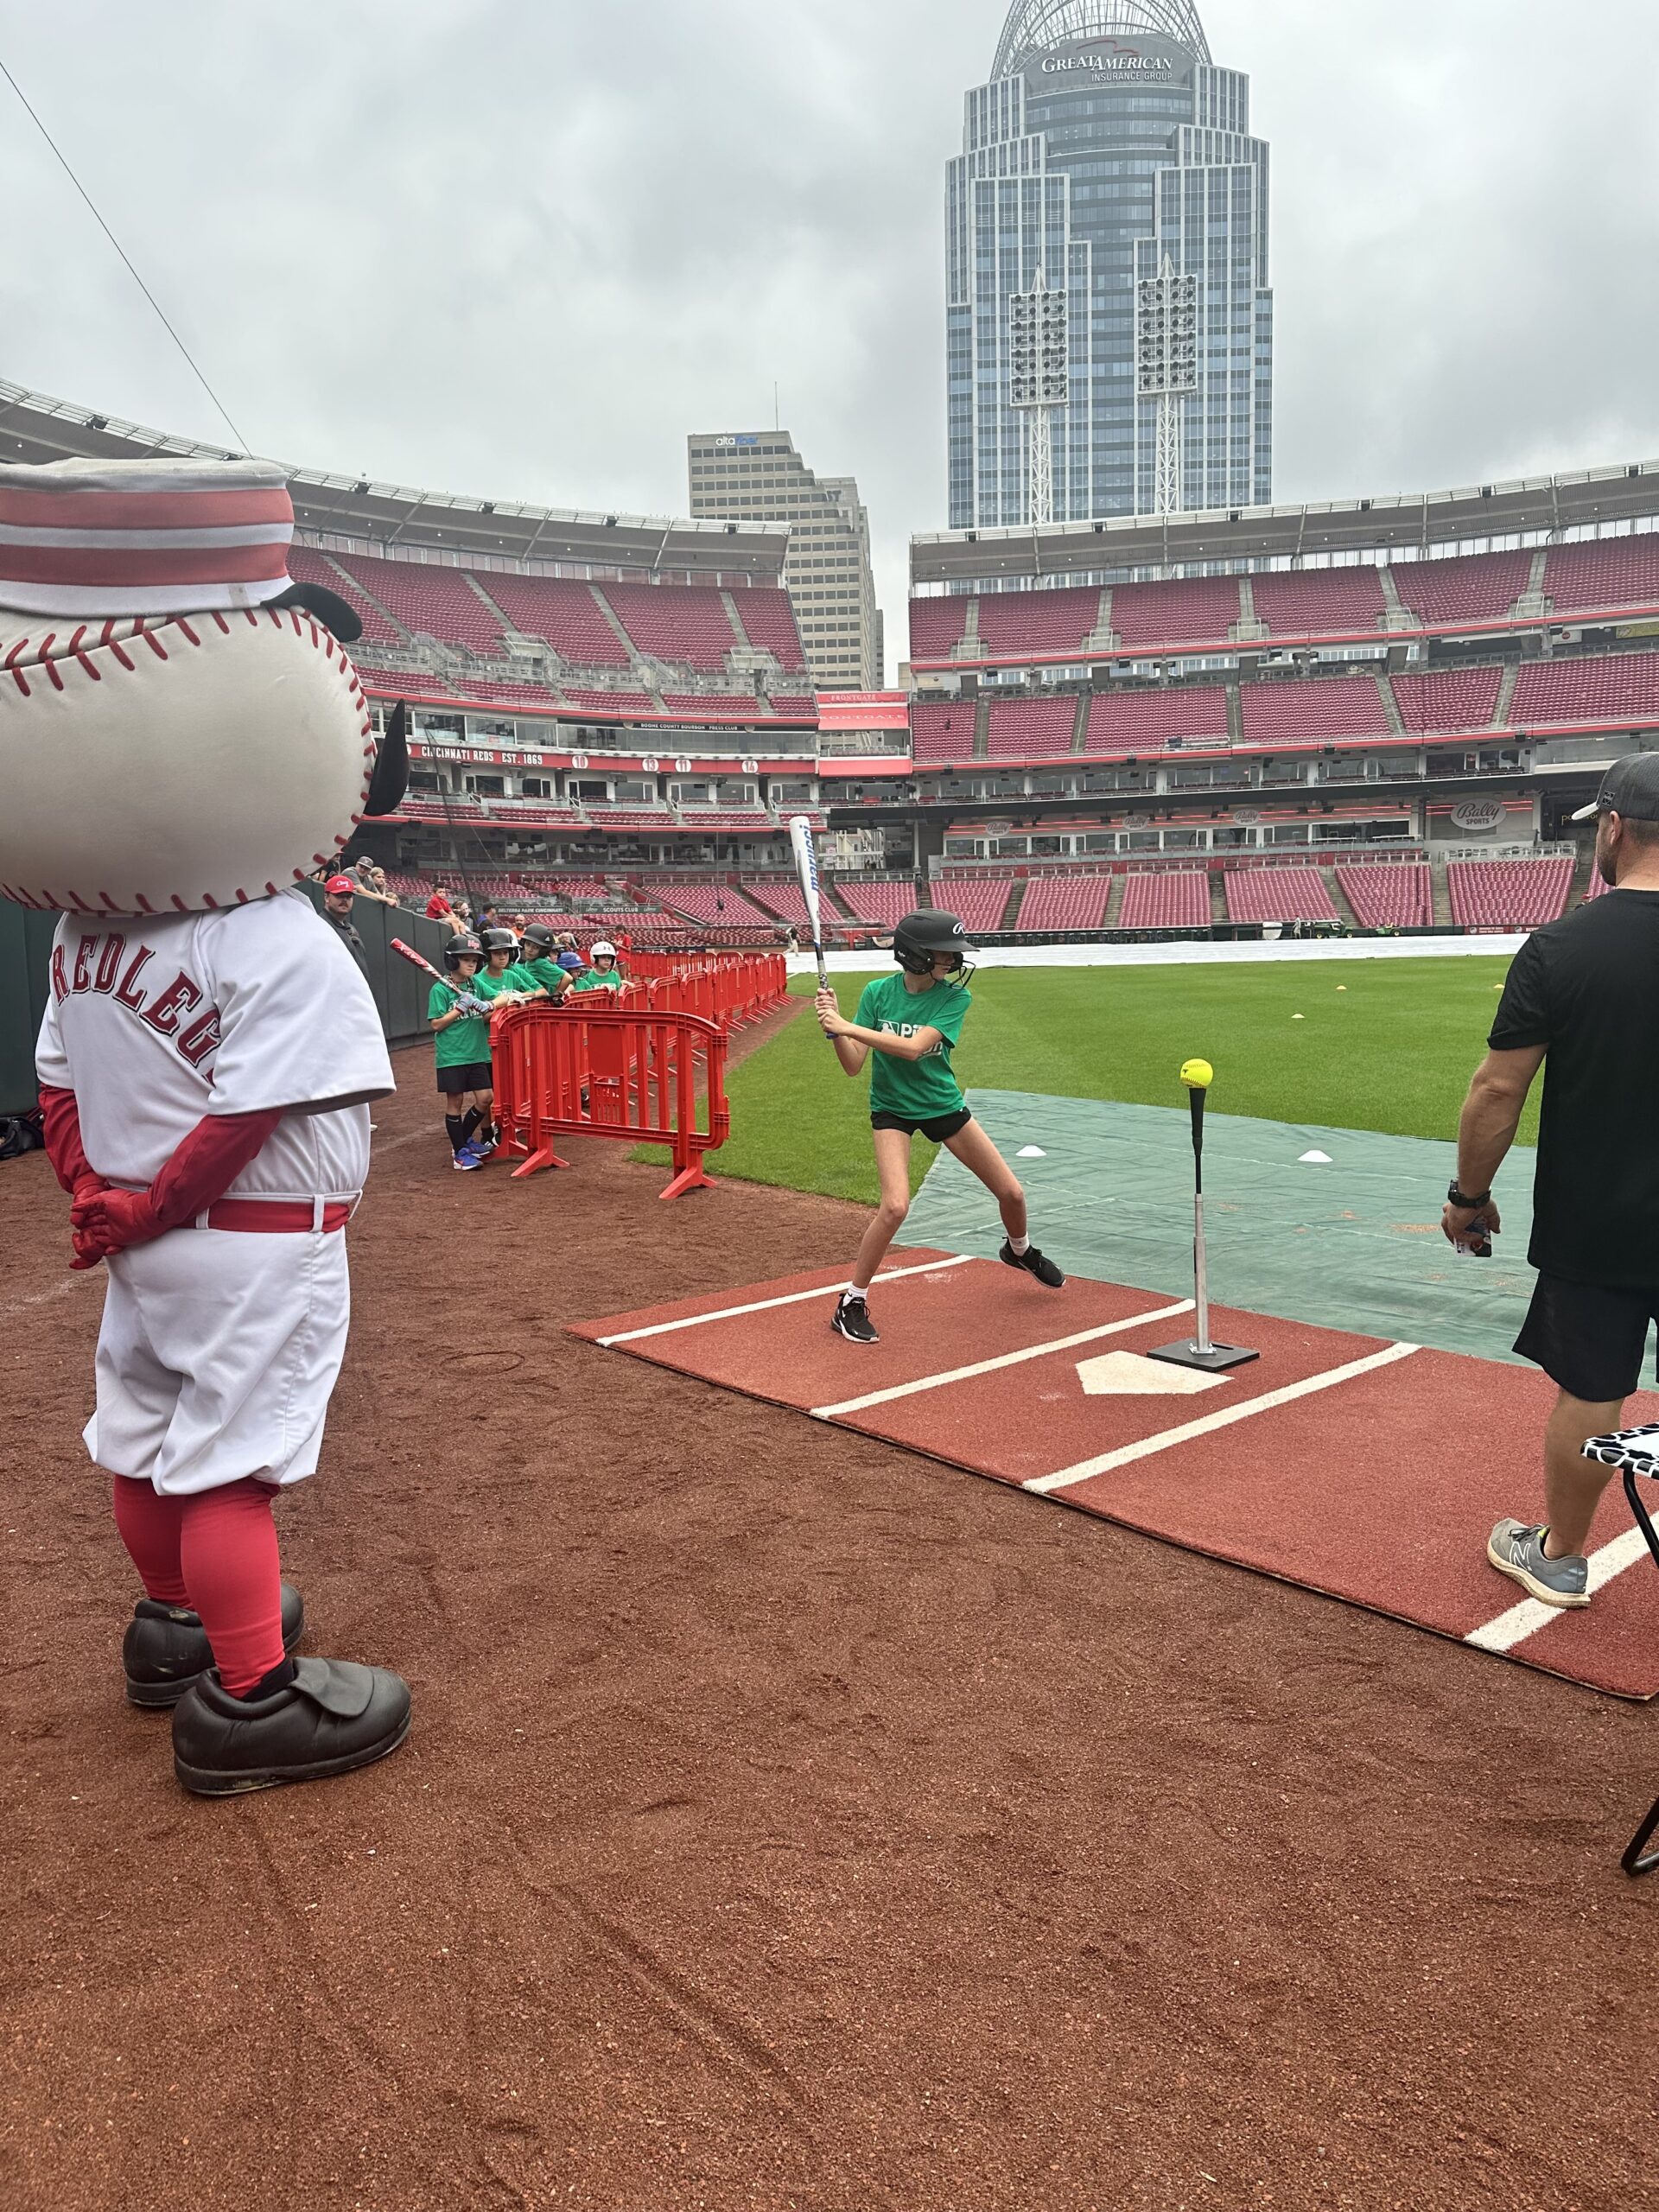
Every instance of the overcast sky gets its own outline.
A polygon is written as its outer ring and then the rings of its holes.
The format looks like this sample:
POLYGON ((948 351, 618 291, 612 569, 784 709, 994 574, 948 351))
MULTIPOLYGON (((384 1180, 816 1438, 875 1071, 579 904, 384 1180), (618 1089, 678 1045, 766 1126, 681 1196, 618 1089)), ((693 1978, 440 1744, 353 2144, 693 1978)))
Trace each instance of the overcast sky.
MULTIPOLYGON (((1007 6, 998 0, 291 0, 264 9, 199 0, 0 0, 0 50, 257 453, 429 488, 590 508, 684 513, 686 433, 769 426, 773 394, 810 466, 856 477, 873 518, 892 665, 903 651, 906 537, 944 525, 942 166, 959 145, 962 92, 986 77, 1007 6)), ((1199 0, 1214 57, 1252 73, 1255 128, 1272 143, 1277 343, 1275 497, 1294 500, 1404 491, 1659 454, 1659 7, 1637 0, 1199 0)), ((212 406, 0 80, 0 378, 184 435, 225 438, 212 406)))

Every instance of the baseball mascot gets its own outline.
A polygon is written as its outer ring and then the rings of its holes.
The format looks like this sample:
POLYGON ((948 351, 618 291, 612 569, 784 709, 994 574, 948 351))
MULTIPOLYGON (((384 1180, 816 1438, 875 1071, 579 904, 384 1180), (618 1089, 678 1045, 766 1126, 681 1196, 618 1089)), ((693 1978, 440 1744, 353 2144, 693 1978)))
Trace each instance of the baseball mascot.
POLYGON ((409 1731, 410 1691, 395 1674, 349 1662, 289 1655, 302 1625, 300 1594, 280 1580, 272 1499, 314 1471, 350 1319, 345 1234, 369 1166, 369 1103, 395 1088, 374 1001, 347 950, 295 885, 336 855, 361 817, 396 806, 407 773, 400 726, 377 752, 363 691, 345 650, 361 627, 343 600, 286 574, 294 517, 283 470, 266 463, 162 459, 0 469, 0 894, 37 909, 60 909, 37 1058, 48 1151, 72 1205, 73 1267, 108 1268, 87 1450, 111 1478, 115 1523, 144 1587, 123 1646, 128 1697, 140 1706, 172 1709, 175 1772, 188 1790, 217 1796, 342 1773, 393 1751, 409 1731))

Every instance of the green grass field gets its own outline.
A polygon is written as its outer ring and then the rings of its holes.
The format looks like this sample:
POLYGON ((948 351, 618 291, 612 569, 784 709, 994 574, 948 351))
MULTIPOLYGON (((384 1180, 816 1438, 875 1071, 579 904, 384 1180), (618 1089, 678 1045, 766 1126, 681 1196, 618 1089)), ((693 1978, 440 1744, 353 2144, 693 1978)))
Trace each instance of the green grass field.
MULTIPOLYGON (((1450 1140, 1471 1073, 1480 1058, 1507 960, 1477 957, 1142 969, 1001 969, 983 970, 972 982, 974 1005, 953 1062, 962 1085, 1173 1106, 1183 1101, 1176 1071, 1192 1055, 1208 1057, 1217 1070, 1211 1105, 1217 1113, 1450 1140)), ((730 1074, 732 1138, 709 1162, 714 1173, 874 1204, 877 1195, 868 1124, 868 1079, 849 1080, 810 1015, 804 1015, 730 1074)), ((842 1009, 851 1015, 866 976, 834 978, 842 1009)), ((920 1183, 934 1149, 922 1141, 913 1147, 913 1182, 920 1183)), ((1529 1107, 1518 1141, 1535 1143, 1535 1107, 1529 1107)))

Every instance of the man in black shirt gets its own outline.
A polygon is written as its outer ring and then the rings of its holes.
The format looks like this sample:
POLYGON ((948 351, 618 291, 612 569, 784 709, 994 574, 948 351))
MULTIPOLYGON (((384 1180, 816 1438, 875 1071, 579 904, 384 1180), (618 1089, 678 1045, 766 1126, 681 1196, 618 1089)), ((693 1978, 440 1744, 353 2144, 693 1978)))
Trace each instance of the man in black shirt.
POLYGON ((329 877, 325 884, 322 918, 336 932, 366 978, 367 971, 366 951, 361 937, 352 919, 357 888, 352 878, 343 874, 329 877))
POLYGON ((1659 1313, 1659 753, 1630 756, 1608 771, 1596 802, 1573 818, 1598 817, 1596 863, 1609 894, 1535 931, 1514 958, 1489 1041, 1489 1055, 1475 1076, 1460 1118, 1458 1171, 1441 1224, 1449 1240, 1478 1245, 1500 1225, 1490 1192, 1541 1064, 1545 1066, 1529 1261, 1539 1274, 1529 1314, 1514 1349, 1548 1373, 1560 1392, 1545 1431, 1545 1522, 1499 1522, 1487 1547, 1490 1562, 1546 1605, 1578 1607, 1589 1603, 1586 1547, 1599 1497, 1612 1471, 1580 1457, 1587 1439, 1618 1427, 1624 1398, 1637 1387, 1649 1325, 1659 1313))

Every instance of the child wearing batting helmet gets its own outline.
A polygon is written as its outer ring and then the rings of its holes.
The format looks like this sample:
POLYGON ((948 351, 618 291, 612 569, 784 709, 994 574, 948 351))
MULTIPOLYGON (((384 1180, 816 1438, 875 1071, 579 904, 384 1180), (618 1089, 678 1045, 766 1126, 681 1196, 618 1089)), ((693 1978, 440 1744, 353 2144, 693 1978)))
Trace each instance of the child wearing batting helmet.
POLYGON ((571 976, 571 988, 580 992, 600 990, 620 991, 625 980, 620 972, 616 947, 609 942, 601 938, 590 946, 590 965, 571 976))
MULTIPOLYGON (((510 930, 497 926, 481 930, 477 939, 483 953, 483 963, 471 981, 472 995, 483 1005, 486 1020, 494 1013, 522 1002, 527 994, 514 982, 512 973, 518 952, 518 942, 510 930)), ((493 1096, 492 1088, 485 1104, 482 1118, 470 1141, 469 1149, 475 1156, 471 1164, 480 1166, 493 1155, 499 1146, 499 1132, 493 1120, 493 1096)))
POLYGON ((485 1001, 473 989, 484 954, 479 938, 469 935, 453 938, 444 950, 444 963, 454 981, 435 981, 429 994, 428 1019, 435 1037, 436 1085, 443 1104, 445 1127, 457 1172, 469 1172, 484 1165, 473 1140, 480 1128, 490 1127, 493 1116, 493 1078, 488 1020, 485 1001))
POLYGON ((959 918, 939 910, 921 910, 906 916, 895 929, 893 949, 899 972, 866 986, 853 1021, 841 1015, 833 989, 824 988, 816 998, 819 1021, 849 1077, 871 1065, 871 1118, 880 1193, 880 1207, 861 1243, 852 1272, 832 1317, 832 1328, 848 1342, 869 1345, 880 1341, 867 1302, 872 1279, 909 1211, 911 1146, 917 1133, 949 1149, 996 1198, 1006 1234, 999 1257, 1049 1288, 1063 1287, 1064 1273, 1030 1243, 1024 1191, 991 1140, 967 1108, 950 1060, 969 1008, 970 947, 959 918))
POLYGON ((556 1001, 569 988, 569 972, 559 965, 556 959, 557 939, 552 929, 543 922, 530 923, 523 932, 518 962, 507 969, 503 981, 527 1001, 543 998, 556 1001))

